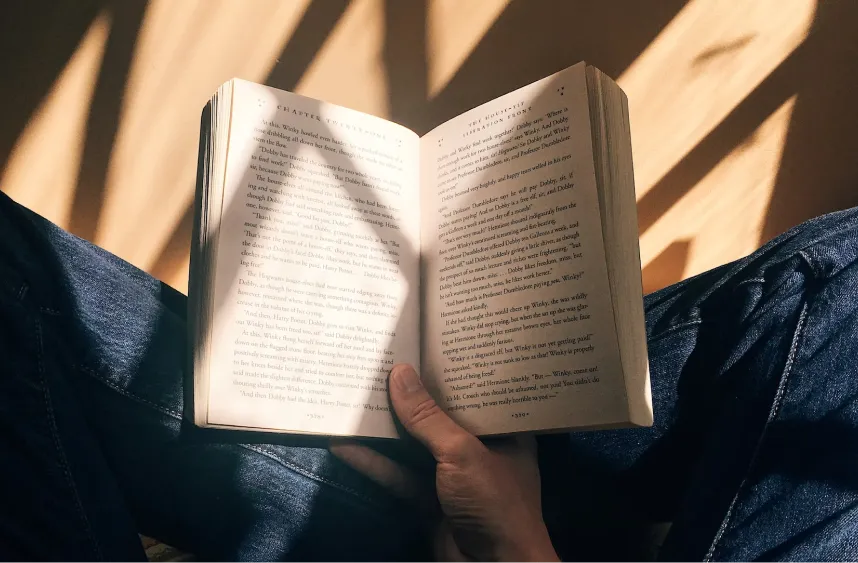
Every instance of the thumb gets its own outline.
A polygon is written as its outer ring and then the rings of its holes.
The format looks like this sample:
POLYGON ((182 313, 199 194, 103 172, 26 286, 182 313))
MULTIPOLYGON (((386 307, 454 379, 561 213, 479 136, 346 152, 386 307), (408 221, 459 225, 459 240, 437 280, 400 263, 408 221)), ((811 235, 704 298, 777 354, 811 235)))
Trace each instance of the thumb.
POLYGON ((390 371, 389 388, 392 404, 397 417, 409 433, 426 447, 438 462, 462 463, 467 457, 479 452, 483 447, 480 441, 457 424, 445 413, 440 408, 422 384, 418 375, 412 366, 405 364, 398 364, 390 371))

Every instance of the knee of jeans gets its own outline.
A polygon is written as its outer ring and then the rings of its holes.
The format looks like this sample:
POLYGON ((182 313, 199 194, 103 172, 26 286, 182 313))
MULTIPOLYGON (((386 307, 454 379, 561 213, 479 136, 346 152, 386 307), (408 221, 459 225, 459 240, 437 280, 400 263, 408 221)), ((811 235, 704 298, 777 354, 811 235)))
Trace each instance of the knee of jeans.
POLYGON ((785 233, 782 237, 796 239, 791 246, 795 249, 795 254, 801 257, 808 265, 817 279, 823 279, 835 276, 843 270, 858 261, 858 207, 847 210, 828 214, 809 221, 785 233))
POLYGON ((824 417, 836 412, 848 419, 854 440, 858 409, 858 365, 854 360, 858 355, 858 261, 858 229, 838 233, 797 252, 812 273, 808 279, 802 296, 804 317, 800 322, 800 337, 793 342, 789 391, 795 416, 811 418, 824 417))
POLYGON ((798 253, 807 264, 818 281, 823 282, 828 279, 832 279, 842 275, 855 276, 855 266, 858 262, 858 228, 854 232, 840 234, 845 236, 839 236, 827 239, 798 251, 798 253))
MULTIPOLYGON (((818 294, 830 283, 842 284, 844 278, 858 283, 858 212, 858 207, 850 210, 828 214, 803 223, 772 241, 753 254, 735 263, 729 275, 734 280, 723 285, 733 302, 743 301, 742 319, 755 312, 801 294, 800 302, 808 299, 811 294, 818 294)), ((717 301, 723 292, 713 292, 712 297, 717 301)), ((841 300, 850 298, 848 291, 836 299, 841 300)))
MULTIPOLYGON (((808 309, 808 329, 802 345, 809 356, 824 355, 829 367, 836 365, 854 374, 858 371, 851 367, 858 352, 858 260, 846 245, 830 247, 825 246, 810 248, 802 254, 814 270, 815 278, 806 298, 808 309)), ((850 241, 853 245, 858 246, 855 241, 850 241)))

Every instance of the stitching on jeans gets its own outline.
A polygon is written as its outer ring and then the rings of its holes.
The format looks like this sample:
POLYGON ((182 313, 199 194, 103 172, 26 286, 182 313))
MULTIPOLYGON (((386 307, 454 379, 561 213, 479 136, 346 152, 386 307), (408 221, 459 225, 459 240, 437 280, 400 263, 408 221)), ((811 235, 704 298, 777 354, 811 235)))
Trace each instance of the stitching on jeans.
POLYGON ((813 273, 817 278, 824 277, 822 273, 822 268, 814 258, 807 253, 806 248, 805 248, 798 251, 797 254, 802 257, 811 269, 813 273))
POLYGON ((26 282, 22 283, 17 295, 17 300, 21 301, 24 297, 26 294, 28 290, 28 286, 26 282))
MULTIPOLYGON (((286 461, 274 453, 261 447, 244 444, 236 444, 241 447, 267 457, 281 464, 294 472, 316 481, 351 494, 371 504, 375 504, 372 499, 351 488, 347 487, 286 461)), ((82 365, 76 365, 79 370, 124 396, 147 405, 178 420, 182 420, 182 415, 178 412, 131 393, 110 381, 98 376, 95 371, 82 365)))
POLYGON ((765 279, 761 277, 756 277, 758 278, 753 278, 742 280, 736 284, 737 288, 750 283, 756 283, 763 284, 767 281, 765 279))
POLYGON ((662 337, 671 333, 676 330, 689 327, 703 324, 703 320, 699 318, 687 321, 670 326, 666 328, 662 331, 658 333, 651 335, 646 339, 649 341, 653 341, 662 338, 662 337))
POLYGON ((131 399, 145 404, 163 413, 180 420, 182 419, 182 413, 163 406, 139 396, 129 392, 125 389, 117 385, 111 381, 101 377, 93 370, 82 365, 76 365, 79 370, 105 385, 124 396, 131 399))
POLYGON ((371 504, 375 504, 370 497, 364 495, 355 489, 342 485, 289 462, 283 459, 275 453, 262 447, 248 444, 237 444, 240 446, 265 456, 283 465, 287 468, 306 477, 328 485, 332 487, 351 494, 371 504))
POLYGON ((78 491, 71 473, 65 453, 60 440, 49 389, 45 374, 43 359, 43 336, 40 319, 36 318, 35 327, 38 346, 37 353, 38 372, 42 387, 48 419, 50 429, 61 467, 71 491, 80 517, 83 523, 85 531, 90 540, 97 559, 104 560, 103 554, 97 538, 94 534, 80 498, 78 491))
POLYGON ((746 487, 751 473, 754 468, 769 426, 779 412, 792 371, 799 341, 801 340, 806 322, 808 304, 806 301, 802 307, 793 340, 779 384, 766 422, 758 439, 746 472, 728 508, 724 518, 703 560, 711 562, 718 544, 729 526, 737 500, 746 487))

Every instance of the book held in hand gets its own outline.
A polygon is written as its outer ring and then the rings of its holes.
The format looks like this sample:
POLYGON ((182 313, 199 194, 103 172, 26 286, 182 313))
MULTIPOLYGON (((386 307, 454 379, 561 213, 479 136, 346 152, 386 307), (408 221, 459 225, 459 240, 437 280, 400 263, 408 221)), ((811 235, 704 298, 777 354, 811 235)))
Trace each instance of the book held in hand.
POLYGON ((412 363, 442 409, 466 429, 479 435, 652 425, 652 413, 643 308, 637 222, 627 101, 619 86, 595 68, 581 63, 457 116, 422 136, 378 117, 235 78, 221 86, 203 111, 189 291, 193 392, 187 396, 188 414, 198 426, 315 435, 387 437, 398 436, 387 394, 387 373, 396 362, 412 363))

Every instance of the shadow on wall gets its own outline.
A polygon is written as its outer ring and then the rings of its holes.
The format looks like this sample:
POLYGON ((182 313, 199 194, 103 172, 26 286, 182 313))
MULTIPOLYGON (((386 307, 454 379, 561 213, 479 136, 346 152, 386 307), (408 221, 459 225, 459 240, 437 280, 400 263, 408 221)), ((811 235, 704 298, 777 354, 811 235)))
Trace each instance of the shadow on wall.
MULTIPOLYGON (((852 158, 858 151, 858 111, 851 98, 858 85, 851 63, 858 58, 858 4, 847 2, 819 2, 808 37, 742 101, 639 200, 640 230, 642 234, 733 150, 750 140, 758 126, 790 97, 797 96, 771 201, 762 229, 761 242, 814 215, 858 204, 858 170, 852 158)), ((429 68, 433 56, 427 35, 429 0, 408 3, 386 0, 384 10, 384 43, 380 58, 386 73, 390 118, 422 134, 454 115, 584 59, 617 79, 686 4, 686 0, 668 0, 656 3, 628 3, 621 0, 564 2, 512 0, 501 12, 439 93, 429 96, 429 68)), ((143 1, 89 0, 78 2, 67 0, 45 6, 23 1, 10 2, 0 23, 0 71, 12 87, 0 90, 0 169, 5 168, 13 147, 96 16, 104 10, 111 15, 111 26, 87 124, 77 185, 72 201, 71 232, 91 239, 98 226, 104 200, 103 188, 126 82, 147 3, 143 1)), ((265 81, 278 88, 293 90, 353 2, 312 0, 265 81)), ((188 208, 149 271, 162 278, 171 278, 186 265, 192 214, 188 208)), ((673 252, 666 252, 659 268, 645 268, 644 285, 652 290, 681 278, 683 270, 673 252)), ((699 60, 727 55, 739 57, 752 39, 749 35, 697 54, 699 60)), ((189 192, 193 186, 176 186, 189 192)))
POLYGON ((694 147, 638 201, 639 225, 641 235, 657 221, 659 217, 687 193, 735 148, 751 140, 757 128, 787 100, 796 94, 796 102, 788 128, 773 192, 760 237, 761 244, 804 220, 823 213, 858 205, 858 167, 853 156, 858 152, 858 137, 854 133, 858 124, 858 108, 853 99, 858 89, 858 75, 854 71, 854 61, 858 60, 858 4, 849 2, 819 2, 807 38, 702 140, 694 147))
POLYGON ((642 273, 644 294, 647 294, 681 280, 691 251, 691 243, 687 240, 680 240, 672 243, 661 253, 644 267, 642 273))

